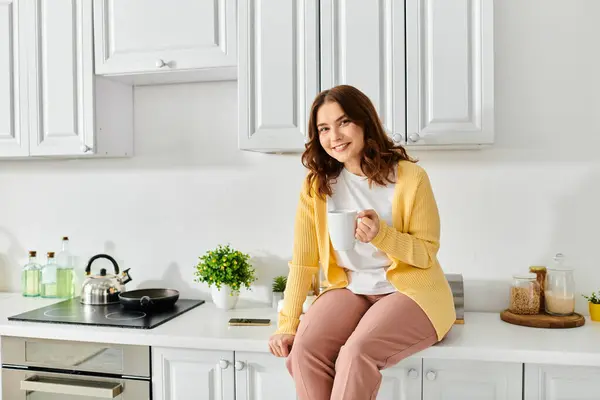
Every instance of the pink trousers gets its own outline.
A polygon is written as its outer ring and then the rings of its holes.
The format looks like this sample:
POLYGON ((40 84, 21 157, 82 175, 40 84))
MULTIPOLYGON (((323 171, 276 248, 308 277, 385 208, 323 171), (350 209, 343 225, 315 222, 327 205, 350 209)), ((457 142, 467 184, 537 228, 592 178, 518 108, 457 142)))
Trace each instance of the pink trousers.
POLYGON ((410 298, 398 292, 386 295, 357 295, 346 289, 335 289, 323 294, 309 309, 301 321, 286 365, 295 382, 296 389, 299 400, 362 400, 375 399, 381 382, 381 370, 392 366, 404 359, 436 343, 437 335, 429 319, 419 306, 410 298))

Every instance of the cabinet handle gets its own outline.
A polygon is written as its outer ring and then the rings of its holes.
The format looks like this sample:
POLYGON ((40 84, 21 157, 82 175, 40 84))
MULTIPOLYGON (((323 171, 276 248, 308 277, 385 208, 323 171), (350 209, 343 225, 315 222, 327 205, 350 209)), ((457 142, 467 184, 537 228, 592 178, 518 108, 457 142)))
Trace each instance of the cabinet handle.
POLYGON ((84 144, 82 144, 80 148, 81 152, 86 153, 91 152, 92 150, 92 148, 84 144))
POLYGON ((403 135, 399 134, 400 133, 396 133, 392 135, 392 139, 395 143, 399 143, 403 142, 403 135))
POLYGON ((155 63, 156 67, 158 68, 162 68, 169 65, 169 63, 164 61, 163 59, 158 59, 155 63))
POLYGON ((419 377, 419 374, 417 370, 413 368, 411 368, 408 372, 408 374, 409 378, 414 379, 415 379, 419 377))
POLYGON ((426 375, 426 378, 430 381, 432 381, 436 379, 437 375, 434 371, 428 371, 426 375))
POLYGON ((236 361, 234 366, 237 371, 240 371, 244 369, 245 365, 244 363, 240 361, 236 361))
POLYGON ((410 142, 414 143, 418 142, 421 138, 419 134, 417 133, 413 133, 408 136, 410 142))
MULTIPOLYGON (((90 381, 63 379, 59 382, 43 376, 33 376, 20 381, 20 390, 27 391, 45 393, 49 393, 52 397, 56 394, 77 396, 77 398, 82 397, 88 397, 114 399, 124 392, 124 388, 122 384, 118 382, 114 382, 106 381, 103 385, 99 386, 97 381, 90 381)), ((25 396, 26 392, 21 395, 25 396)))
POLYGON ((219 367, 224 370, 228 368, 230 363, 226 360, 225 359, 221 359, 219 362, 219 367))

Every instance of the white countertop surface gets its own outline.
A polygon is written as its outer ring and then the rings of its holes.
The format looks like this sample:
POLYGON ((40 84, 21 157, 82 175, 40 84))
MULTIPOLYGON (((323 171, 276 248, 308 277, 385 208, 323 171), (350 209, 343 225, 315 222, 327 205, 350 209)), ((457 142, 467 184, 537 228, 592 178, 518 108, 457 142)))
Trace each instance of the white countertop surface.
MULTIPOLYGON (((267 306, 251 308, 242 304, 237 309, 227 312, 218 309, 208 302, 173 319, 153 329, 148 330, 108 327, 8 321, 7 317, 51 304, 58 300, 25 298, 18 294, 0 293, 0 335, 66 340, 143 345, 180 348, 268 352, 268 339, 275 329, 276 312, 267 306), (228 327, 227 322, 231 317, 248 318, 270 318, 274 325, 267 327, 228 327)), ((501 321, 498 313, 465 313, 465 325, 455 325, 447 337, 440 343, 419 353, 418 357, 554 364, 591 366, 600 366, 600 323, 588 319, 583 327, 568 329, 543 329, 514 326, 501 321)))

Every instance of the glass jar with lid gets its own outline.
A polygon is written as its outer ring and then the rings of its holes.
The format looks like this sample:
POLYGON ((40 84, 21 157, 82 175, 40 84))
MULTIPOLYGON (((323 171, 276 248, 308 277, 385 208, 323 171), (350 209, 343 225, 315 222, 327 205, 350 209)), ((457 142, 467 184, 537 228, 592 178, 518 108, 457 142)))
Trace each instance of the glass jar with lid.
POLYGON ((513 275, 513 279, 510 291, 510 300, 509 311, 516 314, 538 314, 540 310, 540 287, 535 273, 524 273, 522 274, 513 275))
POLYGON ((574 313, 575 303, 575 283, 574 279, 573 268, 569 267, 566 262, 566 258, 563 254, 559 253, 553 257, 553 264, 547 270, 545 288, 545 309, 548 314, 557 315, 570 315, 574 313))

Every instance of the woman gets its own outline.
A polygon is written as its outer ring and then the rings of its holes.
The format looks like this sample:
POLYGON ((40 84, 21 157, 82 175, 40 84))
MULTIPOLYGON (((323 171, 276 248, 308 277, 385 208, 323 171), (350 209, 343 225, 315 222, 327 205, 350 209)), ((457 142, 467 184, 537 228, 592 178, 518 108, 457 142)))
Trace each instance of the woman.
POLYGON ((270 351, 276 356, 287 357, 286 365, 294 379, 299 399, 375 399, 381 380, 380 370, 394 365, 403 359, 436 343, 446 335, 456 319, 451 290, 437 259, 440 229, 438 210, 427 174, 411 160, 403 148, 394 145, 385 133, 374 107, 368 97, 354 87, 343 85, 321 92, 314 101, 309 120, 309 140, 301 160, 309 171, 300 195, 296 218, 294 250, 277 331, 269 340, 270 351), (327 210, 355 209, 360 211, 355 234, 357 242, 352 251, 337 251, 330 242, 327 224, 327 210), (299 317, 314 275, 319 273, 319 263, 323 269, 326 287, 300 321, 299 317))

